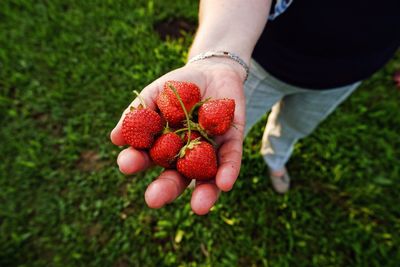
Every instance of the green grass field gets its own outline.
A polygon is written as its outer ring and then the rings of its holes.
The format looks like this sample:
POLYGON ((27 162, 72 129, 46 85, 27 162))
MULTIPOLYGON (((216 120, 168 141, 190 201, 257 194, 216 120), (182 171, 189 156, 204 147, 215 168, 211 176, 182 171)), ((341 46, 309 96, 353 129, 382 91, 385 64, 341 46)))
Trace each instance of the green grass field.
POLYGON ((400 92, 392 82, 392 73, 400 67, 400 55, 363 84, 314 134, 298 143, 289 165, 294 180, 292 190, 285 197, 275 194, 265 176, 267 168, 258 152, 265 119, 255 127, 245 141, 243 163, 240 177, 232 192, 222 194, 218 203, 209 215, 200 218, 191 212, 189 191, 172 204, 160 210, 148 210, 143 197, 146 186, 158 173, 158 169, 127 177, 119 173, 115 160, 120 149, 110 143, 108 136, 123 110, 133 98, 132 90, 142 88, 160 75, 184 64, 187 49, 192 39, 192 33, 182 33, 181 37, 162 40, 154 27, 166 19, 181 18, 196 24, 197 4, 190 0, 166 1, 76 1, 55 1, 2 0, 0 6, 0 266, 106 266, 115 267, 138 266, 400 266, 400 248, 400 92))

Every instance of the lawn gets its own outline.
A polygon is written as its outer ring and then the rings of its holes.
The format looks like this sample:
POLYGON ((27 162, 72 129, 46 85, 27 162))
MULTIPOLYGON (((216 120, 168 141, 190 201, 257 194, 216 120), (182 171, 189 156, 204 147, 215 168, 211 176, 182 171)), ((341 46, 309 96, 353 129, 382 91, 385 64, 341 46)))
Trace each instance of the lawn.
POLYGON ((161 169, 153 169, 134 176, 123 176, 114 162, 120 149, 110 143, 108 136, 123 110, 133 98, 132 90, 142 88, 160 75, 184 64, 187 50, 193 36, 193 31, 176 31, 164 40, 165 23, 177 18, 181 27, 192 30, 197 20, 197 3, 189 0, 168 1, 99 1, 55 0, 51 1, 3 0, 0 5, 0 266, 106 266, 115 267, 138 266, 398 266, 400 259, 400 207, 399 202, 400 180, 400 92, 391 80, 394 71, 400 69, 400 55, 369 79, 312 135, 298 143, 288 167, 293 177, 293 187, 288 195, 282 196, 275 194, 265 176, 267 168, 258 152, 265 118, 253 129, 245 141, 241 175, 233 190, 223 194, 209 215, 200 217, 193 214, 189 206, 190 190, 176 201, 161 210, 149 210, 142 198, 147 185, 161 169))

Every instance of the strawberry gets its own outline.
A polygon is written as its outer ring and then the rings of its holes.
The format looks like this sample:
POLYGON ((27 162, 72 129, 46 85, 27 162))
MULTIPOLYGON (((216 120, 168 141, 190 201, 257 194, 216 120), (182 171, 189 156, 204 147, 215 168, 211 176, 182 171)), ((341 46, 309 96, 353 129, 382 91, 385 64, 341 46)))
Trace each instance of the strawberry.
MULTIPOLYGON (((200 137, 200 138, 202 137, 200 133, 195 131, 191 131, 190 141, 191 140, 195 140, 195 139, 200 137)), ((187 142, 188 138, 188 132, 186 132, 184 136, 184 142, 187 142)))
POLYGON ((192 109, 193 106, 201 100, 200 90, 194 83, 178 81, 167 81, 164 85, 163 91, 159 94, 156 100, 157 105, 161 112, 163 116, 169 123, 172 127, 176 127, 181 125, 183 120, 185 120, 185 114, 179 101, 174 93, 170 87, 170 86, 174 86, 182 101, 185 107, 188 112, 192 109))
POLYGON ((161 116, 156 112, 148 108, 144 108, 140 106, 136 108, 131 107, 131 111, 125 115, 122 124, 122 134, 124 138, 125 142, 134 148, 139 149, 146 149, 150 148, 154 140, 154 136, 160 132, 163 128, 163 124, 161 116))
POLYGON ((172 132, 161 135, 157 140, 156 140, 150 150, 150 155, 153 161, 157 164, 163 167, 168 168, 172 168, 175 164, 179 153, 184 144, 181 138, 176 134, 172 132))
POLYGON ((217 172, 217 160, 216 153, 213 146, 205 141, 191 141, 188 147, 184 152, 184 156, 178 159, 177 164, 177 169, 181 174, 190 179, 202 180, 206 180, 214 178, 217 172))
POLYGON ((232 99, 228 99, 217 99, 208 101, 203 104, 200 108, 198 113, 198 117, 199 125, 205 130, 207 134, 212 135, 210 136, 222 135, 228 131, 232 123, 234 115, 235 107, 235 101, 232 99))

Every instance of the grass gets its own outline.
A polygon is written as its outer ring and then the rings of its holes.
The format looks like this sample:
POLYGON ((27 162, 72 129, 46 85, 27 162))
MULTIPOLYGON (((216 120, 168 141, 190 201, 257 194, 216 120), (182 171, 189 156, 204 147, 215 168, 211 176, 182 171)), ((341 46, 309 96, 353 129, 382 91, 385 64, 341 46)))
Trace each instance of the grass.
POLYGON ((297 144, 289 166, 294 179, 293 188, 288 195, 280 196, 274 193, 265 177, 266 167, 258 153, 265 117, 251 132, 246 140, 241 175, 232 192, 224 194, 210 214, 204 217, 194 216, 189 207, 190 191, 186 192, 177 201, 161 210, 151 210, 146 207, 143 196, 146 186, 160 170, 156 169, 130 177, 120 174, 115 162, 119 149, 110 143, 108 136, 123 110, 133 97, 132 90, 141 88, 159 76, 183 64, 192 35, 184 34, 178 39, 161 40, 152 26, 168 18, 181 17, 196 22, 197 6, 189 0, 171 1, 18 1, 0 2, 0 262, 0 266, 313 266, 397 266, 400 261, 400 210, 398 202, 400 187, 400 91, 392 84, 391 75, 400 65, 399 54, 382 70, 363 83, 362 87, 310 136, 297 144))

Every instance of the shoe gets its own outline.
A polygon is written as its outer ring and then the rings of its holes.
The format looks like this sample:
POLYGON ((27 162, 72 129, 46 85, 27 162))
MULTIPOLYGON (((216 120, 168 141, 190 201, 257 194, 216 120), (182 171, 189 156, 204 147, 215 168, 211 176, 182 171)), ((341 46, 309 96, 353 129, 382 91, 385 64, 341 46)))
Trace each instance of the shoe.
POLYGON ((272 173, 270 170, 270 177, 272 185, 274 189, 277 193, 283 194, 287 192, 289 190, 290 186, 290 177, 286 168, 284 168, 284 172, 283 175, 280 176, 272 175, 272 173))

